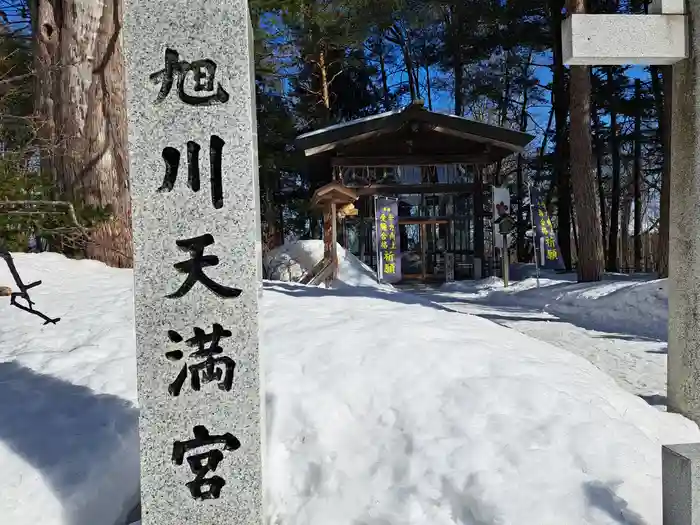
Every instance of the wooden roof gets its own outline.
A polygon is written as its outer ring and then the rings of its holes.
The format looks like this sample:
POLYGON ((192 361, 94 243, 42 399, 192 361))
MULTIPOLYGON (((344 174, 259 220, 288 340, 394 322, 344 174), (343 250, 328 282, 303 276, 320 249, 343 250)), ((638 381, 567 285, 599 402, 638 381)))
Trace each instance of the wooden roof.
POLYGON ((342 157, 345 161, 338 159, 332 163, 349 165, 369 164, 373 159, 392 164, 415 164, 423 159, 425 164, 470 162, 489 163, 495 162, 513 153, 519 153, 535 138, 531 135, 504 128, 481 123, 457 116, 430 111, 424 108, 420 100, 405 108, 331 126, 300 135, 296 141, 307 157, 322 158, 328 162, 334 157, 342 157))
POLYGON ((322 207, 328 204, 332 203, 344 205, 355 202, 358 198, 356 191, 341 184, 336 182, 332 182, 323 186, 315 191, 311 203, 311 207, 322 207))

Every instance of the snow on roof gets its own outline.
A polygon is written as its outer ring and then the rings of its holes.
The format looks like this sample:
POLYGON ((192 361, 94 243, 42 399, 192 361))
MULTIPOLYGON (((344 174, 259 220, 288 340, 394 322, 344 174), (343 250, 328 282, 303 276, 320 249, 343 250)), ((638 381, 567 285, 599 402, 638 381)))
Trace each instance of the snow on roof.
POLYGON ((343 128, 348 126, 383 118, 401 113, 404 109, 394 110, 368 116, 337 124, 332 125, 316 130, 308 132, 298 136, 297 139, 301 139, 317 135, 329 131, 343 128))

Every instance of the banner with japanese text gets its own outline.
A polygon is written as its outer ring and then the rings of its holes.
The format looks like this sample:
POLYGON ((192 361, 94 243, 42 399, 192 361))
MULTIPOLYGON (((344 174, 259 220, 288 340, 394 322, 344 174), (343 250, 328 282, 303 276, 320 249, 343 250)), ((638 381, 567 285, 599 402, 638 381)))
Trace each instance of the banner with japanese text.
POLYGON ((539 263, 542 268, 556 270, 563 270, 565 267, 558 244, 557 238, 547 211, 544 199, 536 189, 531 189, 531 197, 533 200, 533 212, 535 235, 535 244, 539 257, 539 263))
POLYGON ((401 268, 400 241, 398 219, 398 199, 378 198, 376 202, 376 220, 377 242, 378 268, 378 275, 380 280, 385 282, 394 283, 401 280, 401 268))
MULTIPOLYGON (((511 196, 508 187, 502 187, 492 186, 492 215, 493 223, 496 224, 502 219, 511 214, 511 196)), ((495 248, 503 248, 503 236, 498 233, 498 228, 495 226, 493 240, 495 248)))

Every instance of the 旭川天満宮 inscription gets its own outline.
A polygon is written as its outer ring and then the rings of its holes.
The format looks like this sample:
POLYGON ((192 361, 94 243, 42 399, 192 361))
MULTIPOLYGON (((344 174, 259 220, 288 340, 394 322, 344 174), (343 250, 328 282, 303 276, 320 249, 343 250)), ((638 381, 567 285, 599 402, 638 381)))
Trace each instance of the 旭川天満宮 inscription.
MULTIPOLYGON (((219 356, 224 351, 219 345, 220 339, 231 337, 232 332, 215 323, 212 332, 208 334, 198 326, 193 329, 195 336, 185 341, 185 344, 191 347, 196 346, 197 350, 191 353, 189 357, 198 358, 203 358, 204 360, 188 366, 184 365, 174 381, 169 386, 169 393, 174 396, 178 396, 186 379, 188 369, 191 377, 191 387, 193 391, 199 391, 202 382, 207 383, 214 381, 219 381, 219 390, 230 391, 232 387, 235 364, 233 359, 225 355, 219 356)), ((171 361, 179 361, 184 358, 184 353, 180 350, 166 352, 165 357, 171 361)), ((182 335, 173 330, 168 330, 168 336, 171 342, 178 343, 183 341, 182 335)))
POLYGON ((262 520, 262 494, 260 444, 260 397, 257 324, 258 298, 258 233, 259 215, 256 177, 254 77, 251 62, 252 31, 246 2, 242 0, 153 0, 124 0, 124 46, 127 70, 132 218, 134 234, 134 287, 140 417, 142 525, 225 525, 235 521, 236 525, 258 525, 262 520))
POLYGON ((224 298, 236 298, 241 294, 242 290, 223 285, 214 281, 204 273, 204 267, 217 266, 219 263, 219 258, 214 255, 204 255, 205 248, 214 244, 214 238, 210 233, 190 239, 177 240, 176 243, 179 248, 190 253, 190 259, 176 263, 173 266, 178 272, 187 274, 186 279, 176 291, 165 296, 169 298, 179 298, 185 296, 194 286, 198 282, 202 284, 208 289, 218 296, 224 298))
MULTIPOLYGON (((197 500, 218 499, 222 489, 226 483, 225 479, 217 475, 206 477, 210 472, 215 472, 218 466, 224 459, 222 451, 218 449, 211 449, 205 452, 191 455, 186 458, 192 472, 196 476, 195 479, 186 483, 192 497, 197 500)), ((241 447, 240 441, 230 433, 218 436, 211 436, 205 426, 199 424, 193 428, 194 439, 185 441, 174 441, 172 449, 172 460, 175 465, 182 465, 185 456, 189 451, 209 445, 224 444, 224 451, 235 451, 241 447)))
POLYGON ((192 62, 181 61, 178 52, 168 47, 165 51, 165 68, 150 75, 150 80, 155 83, 161 83, 161 88, 155 101, 156 105, 163 102, 171 92, 175 79, 177 75, 177 96, 183 103, 194 106, 220 104, 228 102, 229 96, 220 83, 216 82, 216 91, 214 92, 214 85, 217 66, 215 62, 209 59, 203 59, 192 62), (211 92, 207 95, 189 95, 185 88, 186 79, 191 72, 192 76, 194 93, 211 92))
MULTIPOLYGON (((225 143, 219 136, 213 135, 210 140, 210 162, 211 196, 213 207, 218 210, 223 207, 222 164, 223 147, 225 143)), ((162 156, 166 165, 164 179, 157 192, 169 192, 173 190, 178 174, 181 155, 178 149, 171 147, 163 148, 162 156)), ((199 154, 201 147, 195 141, 187 141, 188 178, 187 185, 194 193, 199 192, 200 186, 199 154)))

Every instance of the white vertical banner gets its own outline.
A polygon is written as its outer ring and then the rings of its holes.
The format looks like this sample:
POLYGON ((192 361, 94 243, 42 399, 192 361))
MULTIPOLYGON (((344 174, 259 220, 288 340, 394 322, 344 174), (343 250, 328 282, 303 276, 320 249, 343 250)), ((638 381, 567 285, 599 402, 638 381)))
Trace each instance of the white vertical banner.
POLYGON ((543 236, 539 237, 539 245, 540 267, 544 267, 546 263, 545 256, 545 240, 543 236))
POLYGON ((499 221, 502 217, 510 215, 511 211, 511 198, 509 190, 507 187, 500 187, 492 186, 492 208, 494 247, 499 249, 503 248, 503 236, 498 233, 497 221, 499 221))

